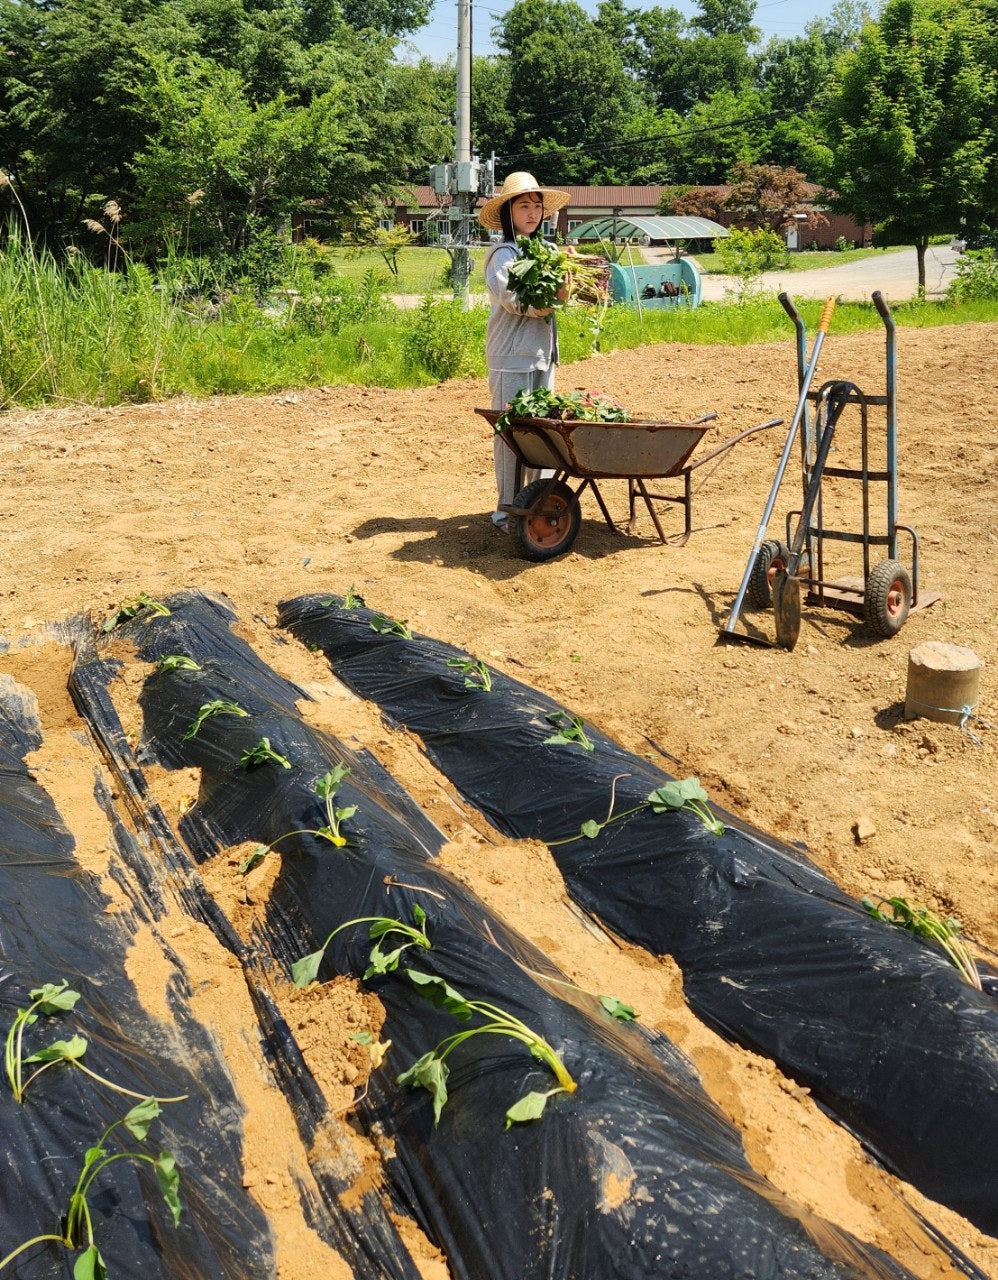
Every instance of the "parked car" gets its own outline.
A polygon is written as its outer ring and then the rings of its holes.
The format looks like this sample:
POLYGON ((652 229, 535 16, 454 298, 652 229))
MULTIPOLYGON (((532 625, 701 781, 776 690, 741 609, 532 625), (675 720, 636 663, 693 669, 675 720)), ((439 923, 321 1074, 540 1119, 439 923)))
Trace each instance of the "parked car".
POLYGON ((969 250, 998 249, 998 230, 983 228, 978 232, 953 238, 950 243, 950 248, 959 253, 963 253, 969 250))

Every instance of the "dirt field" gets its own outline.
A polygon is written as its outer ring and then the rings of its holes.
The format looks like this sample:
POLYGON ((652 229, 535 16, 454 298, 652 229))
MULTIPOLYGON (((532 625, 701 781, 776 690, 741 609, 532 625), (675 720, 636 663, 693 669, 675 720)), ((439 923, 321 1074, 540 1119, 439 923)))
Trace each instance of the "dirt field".
MULTIPOLYGON (((65 684, 70 658, 46 625, 84 610, 101 620, 126 599, 194 587, 229 598, 257 649, 283 675, 336 694, 323 662, 273 637, 277 601, 306 592, 360 590, 372 607, 459 646, 548 693, 621 742, 678 775, 697 774, 716 803, 788 841, 799 841, 849 894, 903 894, 957 917, 988 958, 998 950, 997 575, 994 528, 998 324, 899 332, 900 520, 919 532, 921 590, 943 596, 889 640, 874 639, 851 613, 806 607, 795 651, 717 643, 743 573, 785 436, 782 428, 758 435, 695 474, 694 533, 685 546, 659 544, 646 517, 634 538, 608 530, 590 497, 573 551, 547 564, 529 564, 487 518, 493 502, 490 430, 472 410, 488 398, 477 380, 406 393, 348 388, 104 410, 73 408, 5 416, 0 451, 3 472, 0 670, 36 692, 46 742, 32 762, 97 875, 107 875, 107 849, 65 684), (902 719, 909 649, 930 638, 970 647, 984 662, 974 736, 952 725, 902 719)), ((336 696, 322 698, 306 714, 377 753, 455 841, 446 861, 500 913, 552 954, 577 982, 611 973, 642 1013, 689 1052, 718 1103, 743 1130, 750 1161, 791 1197, 890 1252, 920 1277, 956 1275, 909 1213, 912 1205, 997 1279, 998 1242, 877 1169, 854 1142, 769 1063, 725 1044, 689 1015, 675 968, 566 925, 562 888, 545 850, 486 837, 408 740, 385 729, 370 709, 336 696)), ((791 418, 797 391, 790 341, 746 349, 663 346, 595 358, 560 370, 559 387, 593 387, 618 397, 636 416, 688 418, 715 409, 719 418, 700 450, 776 414, 791 418)), ((303 1157, 283 1131, 278 1090, 265 1087, 246 1055, 238 974, 217 959, 214 996, 203 1012, 227 1046, 250 1109, 246 1185, 273 1217, 281 1278, 344 1274, 305 1227, 290 1186, 303 1157)), ((846 377, 871 395, 884 392, 884 334, 839 337, 830 334, 814 384, 846 377)), ((329 1028, 300 1008, 300 1033, 327 1058, 337 1047, 338 1003, 330 998, 329 1028)), ((230 859, 210 881, 233 916, 248 907, 230 859)), ((152 779, 172 815, 196 793, 196 777, 152 779)), ((829 500, 826 519, 859 528, 858 485, 829 500)), ((411 1228, 411 1243, 428 1278, 447 1275, 436 1251, 411 1228)), ((144 973, 138 945, 134 975, 154 1009, 162 1007, 162 974, 144 973)), ((784 511, 801 500, 792 466, 770 529, 782 537, 784 511)), ((831 545, 827 577, 857 573, 854 550, 831 545)), ((856 466, 855 431, 845 416, 835 461, 856 466)), ((878 486, 870 497, 874 533, 883 531, 887 500, 878 486)), ((773 637, 773 615, 747 609, 749 629, 773 637)), ((621 481, 603 487, 616 515, 627 506, 621 481)), ((336 1082, 348 1107, 359 1068, 352 1066, 336 1082)), ((667 534, 680 528, 677 508, 664 513, 667 534)), ((134 691, 124 684, 123 719, 134 691)))

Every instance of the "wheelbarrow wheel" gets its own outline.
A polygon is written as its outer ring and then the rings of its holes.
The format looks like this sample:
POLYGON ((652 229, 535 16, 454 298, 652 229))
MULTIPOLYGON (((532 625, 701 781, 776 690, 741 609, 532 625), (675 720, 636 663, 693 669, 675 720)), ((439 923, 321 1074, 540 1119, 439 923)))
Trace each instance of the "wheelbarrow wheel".
POLYGON ((878 563, 870 573, 866 584, 864 600, 864 618, 867 625, 876 635, 890 637, 897 633, 903 625, 909 613, 913 595, 911 579, 907 569, 900 561, 891 559, 878 563))
POLYGON ((759 608, 769 608, 773 601, 773 582, 779 572, 787 572, 790 559, 790 551, 784 543, 776 540, 768 540, 763 542, 757 554, 748 585, 748 596, 750 603, 759 608))
POLYGON ((572 490, 560 481, 550 487, 550 481, 542 478, 526 486, 516 497, 513 505, 527 514, 511 516, 512 529, 519 540, 524 557, 537 561, 546 561, 566 552, 572 545, 578 533, 581 521, 580 507, 572 490))

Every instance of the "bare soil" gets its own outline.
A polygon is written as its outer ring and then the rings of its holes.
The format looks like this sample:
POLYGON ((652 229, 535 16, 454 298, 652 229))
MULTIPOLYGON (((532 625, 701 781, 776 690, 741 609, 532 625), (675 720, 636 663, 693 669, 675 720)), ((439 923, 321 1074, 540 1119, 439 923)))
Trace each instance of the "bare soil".
MULTIPOLYGON (((758 434, 694 473, 693 536, 681 546, 679 508, 664 510, 665 546, 644 516, 630 538, 608 528, 588 495, 575 548, 549 564, 528 563, 487 518, 494 501, 489 426, 472 411, 488 401, 484 383, 470 380, 407 393, 352 387, 108 409, 66 408, 3 418, 0 577, 0 671, 36 693, 45 741, 30 763, 76 837, 79 853, 114 902, 105 820, 92 798, 93 761, 65 687, 70 658, 50 624, 82 611, 100 621, 142 590, 157 599, 190 587, 229 598, 245 634, 271 665, 316 693, 305 715, 381 757, 451 838, 444 862, 582 985, 618 991, 692 1056, 711 1094, 743 1132, 749 1160, 794 1199, 891 1253, 920 1277, 957 1274, 913 1216, 912 1206, 998 1279, 998 1242, 882 1171, 773 1064, 726 1044, 689 1014, 675 966, 593 933, 569 909, 559 876, 543 847, 506 842, 457 800, 407 736, 386 729, 373 709, 346 696, 317 656, 275 641, 276 602, 305 592, 359 590, 370 604, 529 682, 673 774, 697 774, 716 803, 807 851, 850 894, 906 895, 959 918, 985 958, 998 951, 998 785, 996 775, 998 565, 993 527, 998 324, 898 331, 900 522, 918 531, 920 590, 943 598, 912 616, 894 639, 876 639, 852 612, 807 606, 795 651, 718 642, 745 567, 785 437, 785 427, 758 434), (976 718, 964 726, 903 718, 909 649, 927 639, 970 647, 983 662, 976 718)), ((225 1045, 247 1107, 244 1184, 272 1218, 281 1280, 351 1274, 306 1225, 294 1188, 307 1165, 283 1098, 253 1050, 253 1016, 239 972, 200 927, 178 917, 169 942, 204 973, 201 1012, 225 1045)), ((798 393, 791 340, 741 349, 667 345, 599 356, 559 371, 560 387, 589 386, 618 397, 639 417, 686 419, 714 409, 719 417, 698 452, 776 414, 790 420, 798 393)), ((291 1023, 343 1123, 372 1063, 350 1034, 380 1027, 376 1000, 347 980, 285 1000, 291 1023)), ((886 386, 884 333, 828 337, 814 384, 843 377, 875 396, 886 386)), ((247 929, 266 898, 268 869, 238 877, 242 850, 232 850, 204 875, 237 928, 247 929)), ((129 969, 153 1016, 168 1018, 163 958, 139 930, 129 969)), ((196 772, 153 773, 149 783, 174 820, 197 796, 196 772)), ((840 483, 825 505, 826 525, 860 529, 859 485, 840 483)), ((444 1280, 446 1262, 411 1222, 402 1226, 426 1278, 444 1280)), ((126 730, 140 729, 134 698, 145 671, 133 663, 117 695, 126 730)), ((791 465, 769 529, 777 537, 801 496, 798 471, 791 465)), ((830 544, 825 578, 862 573, 855 546, 830 544)), ((858 466, 857 433, 847 413, 838 432, 836 464, 858 466)), ((885 531, 888 505, 882 485, 870 485, 872 532, 885 531)), ((742 629, 773 638, 773 614, 746 608, 742 629)), ((615 518, 626 516, 625 483, 602 486, 615 518)), ((883 448, 883 410, 871 410, 872 440, 883 448)), ((911 540, 901 535, 900 558, 911 564, 911 540)))

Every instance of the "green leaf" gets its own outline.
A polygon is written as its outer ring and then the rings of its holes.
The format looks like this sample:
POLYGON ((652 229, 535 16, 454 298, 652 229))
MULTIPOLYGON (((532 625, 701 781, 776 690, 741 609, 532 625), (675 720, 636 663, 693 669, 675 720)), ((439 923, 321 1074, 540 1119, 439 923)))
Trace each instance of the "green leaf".
POLYGON ((670 782, 652 791, 647 798, 647 802, 651 807, 654 813, 659 814, 669 811, 681 809, 685 803, 685 798, 679 792, 677 783, 670 782))
POLYGON ((427 919, 427 915, 424 909, 418 904, 413 904, 413 916, 416 922, 417 927, 422 929, 427 919))
POLYGON ((449 1070, 446 1064, 436 1056, 434 1050, 424 1055, 406 1071, 397 1076, 397 1084, 413 1087, 417 1086, 425 1088, 432 1094, 434 1102, 434 1125, 438 1124, 444 1106, 448 1099, 447 1082, 449 1070))
POLYGON ((599 835, 602 828, 602 824, 595 820, 588 820, 580 825, 580 834, 588 838, 592 839, 599 835))
POLYGON ((693 800, 707 803, 709 797, 701 785, 698 778, 691 775, 675 784, 684 800, 693 800))
POLYGON ((178 1226, 182 1207, 179 1198, 179 1174, 176 1169, 175 1158, 169 1151, 162 1151, 155 1162, 155 1170, 162 1195, 171 1212, 174 1228, 178 1226))
POLYGON ((57 1041, 23 1059, 25 1063, 40 1063, 58 1061, 76 1061, 85 1056, 88 1042, 83 1036, 75 1035, 68 1041, 57 1041))
POLYGON ((32 1003, 37 1005, 38 1012, 44 1014, 52 1014, 56 1012, 72 1010, 80 997, 80 993, 68 988, 66 981, 59 984, 46 983, 42 987, 34 989, 30 992, 32 1003))
POLYGON ((78 1257, 74 1265, 73 1272, 74 1280, 106 1280, 107 1270, 103 1259, 96 1245, 90 1244, 78 1257))
POLYGON ((162 655, 157 661, 157 668, 161 673, 175 670, 201 670, 200 664, 185 655, 162 655))
POLYGON ((317 979, 317 975, 324 955, 324 949, 309 954, 292 963, 292 976, 296 988, 304 988, 317 979))
POLYGON ((316 792, 320 799, 326 800, 334 795, 339 785, 351 772, 350 768, 342 764, 338 763, 329 771, 317 780, 315 786, 316 792))
POLYGON ((376 946, 370 953, 370 963, 363 976, 365 981, 373 976, 379 976, 397 970, 400 956, 408 947, 408 943, 391 952, 385 953, 376 946))
POLYGON ((610 995, 603 995, 598 998, 600 1003, 610 1016, 621 1021, 631 1021, 637 1018, 635 1010, 617 997, 610 995))
POLYGON ((362 1045, 369 1045, 374 1042, 374 1038, 371 1032, 367 1031, 363 1031, 350 1035, 350 1039, 362 1045))
POLYGON ((524 1123, 534 1121, 541 1118, 551 1094, 544 1092, 531 1091, 507 1109, 505 1126, 507 1130, 515 1123, 524 1123))
POLYGON ((150 1127, 154 1120, 161 1114, 159 1105, 154 1097, 149 1097, 136 1105, 124 1116, 122 1122, 131 1134, 139 1141, 145 1141, 150 1127))
POLYGON ((420 991, 435 1007, 444 1009, 463 1021, 469 1020, 473 1015, 473 1010, 468 1000, 448 984, 444 979, 424 974, 419 971, 408 969, 407 974, 420 991))

